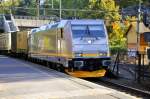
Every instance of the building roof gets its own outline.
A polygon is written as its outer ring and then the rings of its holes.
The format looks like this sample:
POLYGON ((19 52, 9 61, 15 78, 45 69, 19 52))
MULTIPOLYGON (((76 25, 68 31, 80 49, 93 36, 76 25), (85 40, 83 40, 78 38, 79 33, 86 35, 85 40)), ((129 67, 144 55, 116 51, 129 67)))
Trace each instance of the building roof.
POLYGON ((139 25, 140 29, 139 27, 139 33, 150 32, 150 29, 146 27, 145 26, 142 21, 139 25))
MULTIPOLYGON (((128 35, 128 33, 130 33, 132 29, 132 33, 134 31, 136 34, 137 32, 137 22, 132 22, 130 26, 128 31, 127 31, 126 35, 128 35)), ((145 26, 142 21, 139 25, 140 29, 139 27, 139 33, 141 34, 145 32, 150 32, 150 29, 146 27, 145 26)))

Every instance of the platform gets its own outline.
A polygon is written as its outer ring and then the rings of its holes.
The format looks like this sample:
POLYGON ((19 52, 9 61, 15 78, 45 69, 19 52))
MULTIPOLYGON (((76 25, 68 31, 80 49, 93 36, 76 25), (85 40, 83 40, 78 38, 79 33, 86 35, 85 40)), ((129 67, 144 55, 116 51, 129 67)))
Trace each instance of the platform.
POLYGON ((58 72, 54 70, 48 69, 39 65, 21 60, 11 58, 4 56, 0 56, 0 99, 137 99, 137 98, 128 94, 121 92, 102 86, 77 78, 58 72))

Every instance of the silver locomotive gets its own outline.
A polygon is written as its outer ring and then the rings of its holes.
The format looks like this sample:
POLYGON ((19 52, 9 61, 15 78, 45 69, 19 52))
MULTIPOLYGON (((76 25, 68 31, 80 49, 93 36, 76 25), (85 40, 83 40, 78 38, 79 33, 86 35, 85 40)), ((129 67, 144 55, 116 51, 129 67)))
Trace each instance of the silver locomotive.
POLYGON ((103 20, 92 20, 88 19, 90 20, 62 20, 59 22, 42 26, 38 28, 32 29, 29 36, 29 44, 28 42, 29 50, 28 55, 33 58, 46 61, 53 64, 55 64, 50 66, 54 66, 59 69, 64 70, 69 74, 78 77, 100 77, 105 75, 107 69, 111 62, 110 63, 109 51, 108 36, 106 28, 103 20))

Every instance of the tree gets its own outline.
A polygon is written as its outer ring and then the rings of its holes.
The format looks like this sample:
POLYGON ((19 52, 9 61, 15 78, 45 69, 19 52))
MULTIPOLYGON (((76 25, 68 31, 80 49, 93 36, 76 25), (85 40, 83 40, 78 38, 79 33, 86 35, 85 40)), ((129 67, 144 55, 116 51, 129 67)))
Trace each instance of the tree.
POLYGON ((124 33, 126 33, 128 29, 130 24, 129 23, 128 21, 125 21, 121 23, 119 22, 112 22, 111 24, 111 28, 109 29, 111 29, 109 33, 110 43, 111 47, 110 45, 111 50, 116 50, 114 51, 119 50, 125 50, 127 46, 126 47, 126 42, 127 38, 126 40, 126 34, 124 33))
POLYGON ((98 18, 102 19, 109 20, 110 23, 107 26, 108 31, 109 35, 110 46, 111 50, 118 49, 126 49, 126 39, 125 34, 127 30, 128 27, 129 26, 119 20, 121 20, 121 15, 119 13, 119 6, 117 6, 114 0, 90 0, 90 4, 87 9, 95 10, 99 10, 101 12, 97 13, 91 13, 89 17, 92 18, 98 18))
POLYGON ((113 0, 90 0, 90 3, 87 9, 96 10, 102 11, 100 12, 102 13, 98 12, 99 13, 95 12, 97 13, 92 12, 90 17, 101 18, 105 19, 116 20, 120 19, 120 16, 118 12, 119 10, 119 6, 116 6, 115 1, 113 0))
POLYGON ((29 15, 33 16, 36 16, 36 6, 37 8, 36 4, 37 6, 36 0, 20 0, 20 2, 18 6, 21 8, 16 9, 15 14, 20 15, 24 15, 31 16, 29 15))
MULTIPOLYGON (((139 1, 140 0, 121 0, 117 2, 118 6, 119 4, 121 8, 125 8, 129 6, 133 6, 138 5, 139 1)), ((141 3, 144 5, 150 6, 150 1, 148 0, 141 0, 141 3)))
POLYGON ((18 6, 20 2, 20 0, 11 0, 11 2, 9 1, 1 1, 0 6, 2 10, 0 10, 0 13, 11 13, 12 7, 14 6, 18 6))

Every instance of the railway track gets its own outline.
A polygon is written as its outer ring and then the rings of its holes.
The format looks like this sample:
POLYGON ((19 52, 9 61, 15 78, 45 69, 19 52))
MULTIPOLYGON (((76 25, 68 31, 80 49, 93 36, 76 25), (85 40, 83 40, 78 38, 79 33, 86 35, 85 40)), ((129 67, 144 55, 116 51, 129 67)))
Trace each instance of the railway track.
POLYGON ((133 95, 137 97, 142 97, 144 99, 150 99, 150 92, 148 91, 141 90, 136 88, 132 87, 122 84, 110 81, 104 78, 102 78, 98 79, 100 78, 96 79, 91 78, 89 79, 85 79, 87 80, 97 84, 106 86, 112 88, 116 90, 120 90, 119 91, 127 93, 133 95))

